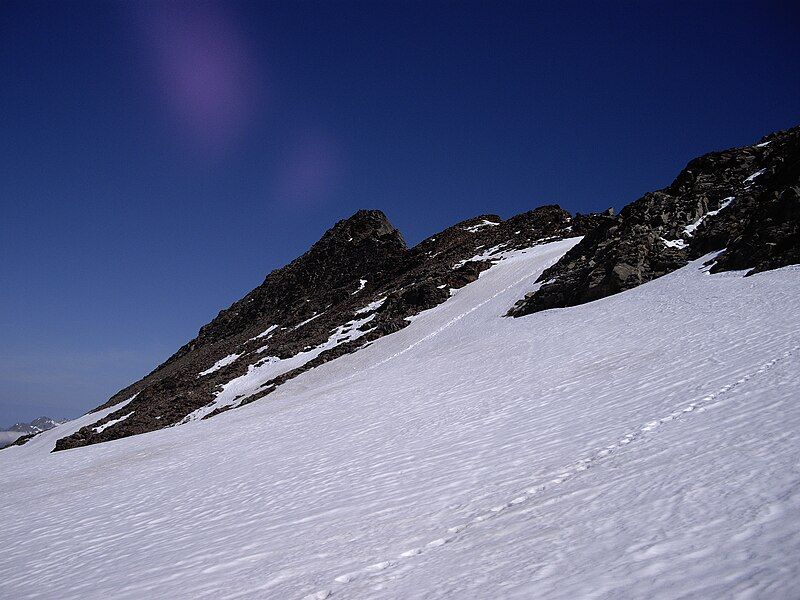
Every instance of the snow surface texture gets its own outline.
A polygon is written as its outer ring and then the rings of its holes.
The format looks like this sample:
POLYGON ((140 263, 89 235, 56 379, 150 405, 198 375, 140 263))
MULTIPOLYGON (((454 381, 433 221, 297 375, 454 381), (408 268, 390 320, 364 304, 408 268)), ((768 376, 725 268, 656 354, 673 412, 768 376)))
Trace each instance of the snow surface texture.
POLYGON ((0 453, 1 598, 706 598, 791 598, 800 587, 800 453, 795 436, 800 427, 800 268, 791 267, 743 278, 741 273, 707 274, 702 259, 648 284, 589 304, 512 319, 501 317, 576 240, 565 240, 510 255, 440 306, 421 314, 407 328, 291 380, 263 400, 211 420, 49 455, 55 440, 98 416, 83 417, 0 453))

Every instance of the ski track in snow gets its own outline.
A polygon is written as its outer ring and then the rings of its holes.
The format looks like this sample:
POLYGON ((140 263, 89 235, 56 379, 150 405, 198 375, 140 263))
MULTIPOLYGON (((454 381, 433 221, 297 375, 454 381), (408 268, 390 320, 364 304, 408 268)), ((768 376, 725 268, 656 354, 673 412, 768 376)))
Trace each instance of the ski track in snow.
MULTIPOLYGON (((425 343, 436 337, 459 321, 483 307, 522 283, 540 275, 539 270, 534 272, 525 274, 489 297, 463 313, 457 315, 437 329, 395 353, 367 367, 367 370, 374 370, 403 355, 420 345, 425 343)), ((512 253, 509 253, 508 257, 523 257, 532 250, 530 248, 512 253)), ((336 382, 338 384, 342 383, 358 375, 360 373, 354 373, 336 382)), ((574 238, 571 241, 576 244, 581 238, 574 238)), ((538 289, 540 285, 538 284, 530 289, 532 290, 538 289)), ((415 318, 420 315, 414 315, 415 318)))
POLYGON ((756 369, 732 383, 725 385, 716 391, 691 402, 663 417, 649 421, 636 430, 629 433, 612 444, 561 469, 562 473, 553 479, 527 488, 506 502, 492 507, 471 519, 448 528, 444 533, 417 547, 404 551, 390 559, 367 566, 359 571, 346 573, 335 578, 333 586, 304 596, 303 600, 323 600, 336 594, 338 588, 357 580, 360 576, 367 575, 393 567, 407 559, 417 559, 428 552, 460 539, 473 527, 484 523, 506 511, 530 501, 543 492, 572 479, 601 461, 610 457, 615 451, 639 441, 644 437, 653 434, 663 425, 697 414, 703 413, 725 401, 726 394, 754 377, 764 375, 776 364, 794 356, 800 349, 799 345, 762 364, 756 369))
POLYGON ((636 289, 589 304, 512 319, 502 317, 538 276, 577 241, 573 239, 541 246, 508 257, 439 306, 419 314, 407 328, 292 379, 263 400, 208 420, 50 455, 54 441, 123 407, 123 403, 40 434, 23 446, 0 451, 0 598, 118 599, 407 598, 545 598, 549 600, 644 598, 787 598, 800 587, 795 561, 800 551, 800 458, 795 436, 800 427, 800 330, 800 268, 792 267, 743 278, 741 273, 707 274, 700 261, 636 289))

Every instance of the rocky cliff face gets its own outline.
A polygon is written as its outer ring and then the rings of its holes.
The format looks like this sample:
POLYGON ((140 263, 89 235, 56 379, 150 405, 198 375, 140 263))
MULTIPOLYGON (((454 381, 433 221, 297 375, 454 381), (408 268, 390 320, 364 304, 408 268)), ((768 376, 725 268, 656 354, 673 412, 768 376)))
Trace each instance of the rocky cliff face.
MULTIPOLYGON (((133 398, 117 411, 57 443, 58 450, 102 442, 214 415, 256 400, 274 391, 279 385, 309 369, 350 352, 409 325, 408 318, 449 298, 451 291, 474 281, 503 252, 575 235, 572 216, 556 206, 545 206, 504 221, 494 215, 485 215, 459 223, 409 249, 401 236, 381 211, 361 211, 331 228, 308 252, 290 264, 269 274, 263 283, 200 329, 198 336, 142 380, 120 391, 99 408, 106 408, 133 398)), ((578 230, 589 222, 578 219, 578 230)))
POLYGON ((725 249, 710 270, 749 269, 753 272, 797 263, 799 258, 798 225, 800 178, 800 126, 768 136, 752 146, 707 154, 690 162, 668 188, 647 194, 624 208, 618 217, 608 216, 554 266, 543 273, 539 288, 518 302, 509 314, 519 316, 552 308, 574 306, 626 290, 666 274, 711 251, 725 249))

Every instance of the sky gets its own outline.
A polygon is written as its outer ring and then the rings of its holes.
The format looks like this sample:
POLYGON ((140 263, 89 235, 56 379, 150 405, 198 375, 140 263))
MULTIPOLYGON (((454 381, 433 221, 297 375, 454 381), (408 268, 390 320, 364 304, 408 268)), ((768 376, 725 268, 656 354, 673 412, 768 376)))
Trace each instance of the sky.
POLYGON ((0 427, 44 415, 65 419, 86 412, 157 366, 218 313, 261 282, 269 272, 301 254, 334 223, 361 208, 381 208, 411 245, 462 219, 491 213, 506 217, 554 202, 575 213, 621 207, 648 191, 668 185, 689 160, 708 151, 752 143, 767 133, 800 124, 800 9, 790 2, 360 2, 183 3, 175 2, 5 2, 0 3, 0 427))

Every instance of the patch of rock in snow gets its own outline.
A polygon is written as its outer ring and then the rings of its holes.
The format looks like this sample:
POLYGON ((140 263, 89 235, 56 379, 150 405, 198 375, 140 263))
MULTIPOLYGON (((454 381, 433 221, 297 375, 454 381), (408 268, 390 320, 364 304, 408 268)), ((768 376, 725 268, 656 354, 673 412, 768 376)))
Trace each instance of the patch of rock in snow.
MULTIPOLYGON (((44 431, 31 438, 25 445, 26 453, 41 454, 48 453, 52 451, 58 439, 71 435, 83 427, 97 423, 109 415, 123 408, 138 396, 138 392, 127 399, 105 409, 86 414, 76 419, 62 423, 53 428, 44 431)), ((0 494, 0 512, 2 509, 2 494, 0 494)), ((2 585, 0 585, 0 598, 4 597, 2 593, 2 585)), ((3 451, 9 451, 12 449, 4 449, 3 451)))
POLYGON ((364 307, 356 310, 354 314, 364 314, 376 311, 376 310, 382 306, 386 299, 386 297, 382 297, 370 303, 364 307))
POLYGON ((458 269, 468 262, 474 261, 501 260, 515 253, 517 251, 503 252, 501 249, 507 245, 506 243, 501 243, 485 251, 470 258, 459 261, 453 265, 453 269, 458 269))
POLYGON ((289 358, 283 359, 273 356, 268 356, 249 366, 246 373, 222 385, 221 390, 216 394, 213 402, 192 412, 183 419, 181 423, 187 423, 201 419, 215 410, 225 407, 235 407, 240 405, 242 401, 264 389, 264 384, 277 377, 289 371, 301 367, 318 356, 325 351, 331 349, 340 344, 358 339, 368 331, 358 329, 375 318, 374 313, 364 318, 352 320, 336 328, 326 342, 297 354, 289 358))

